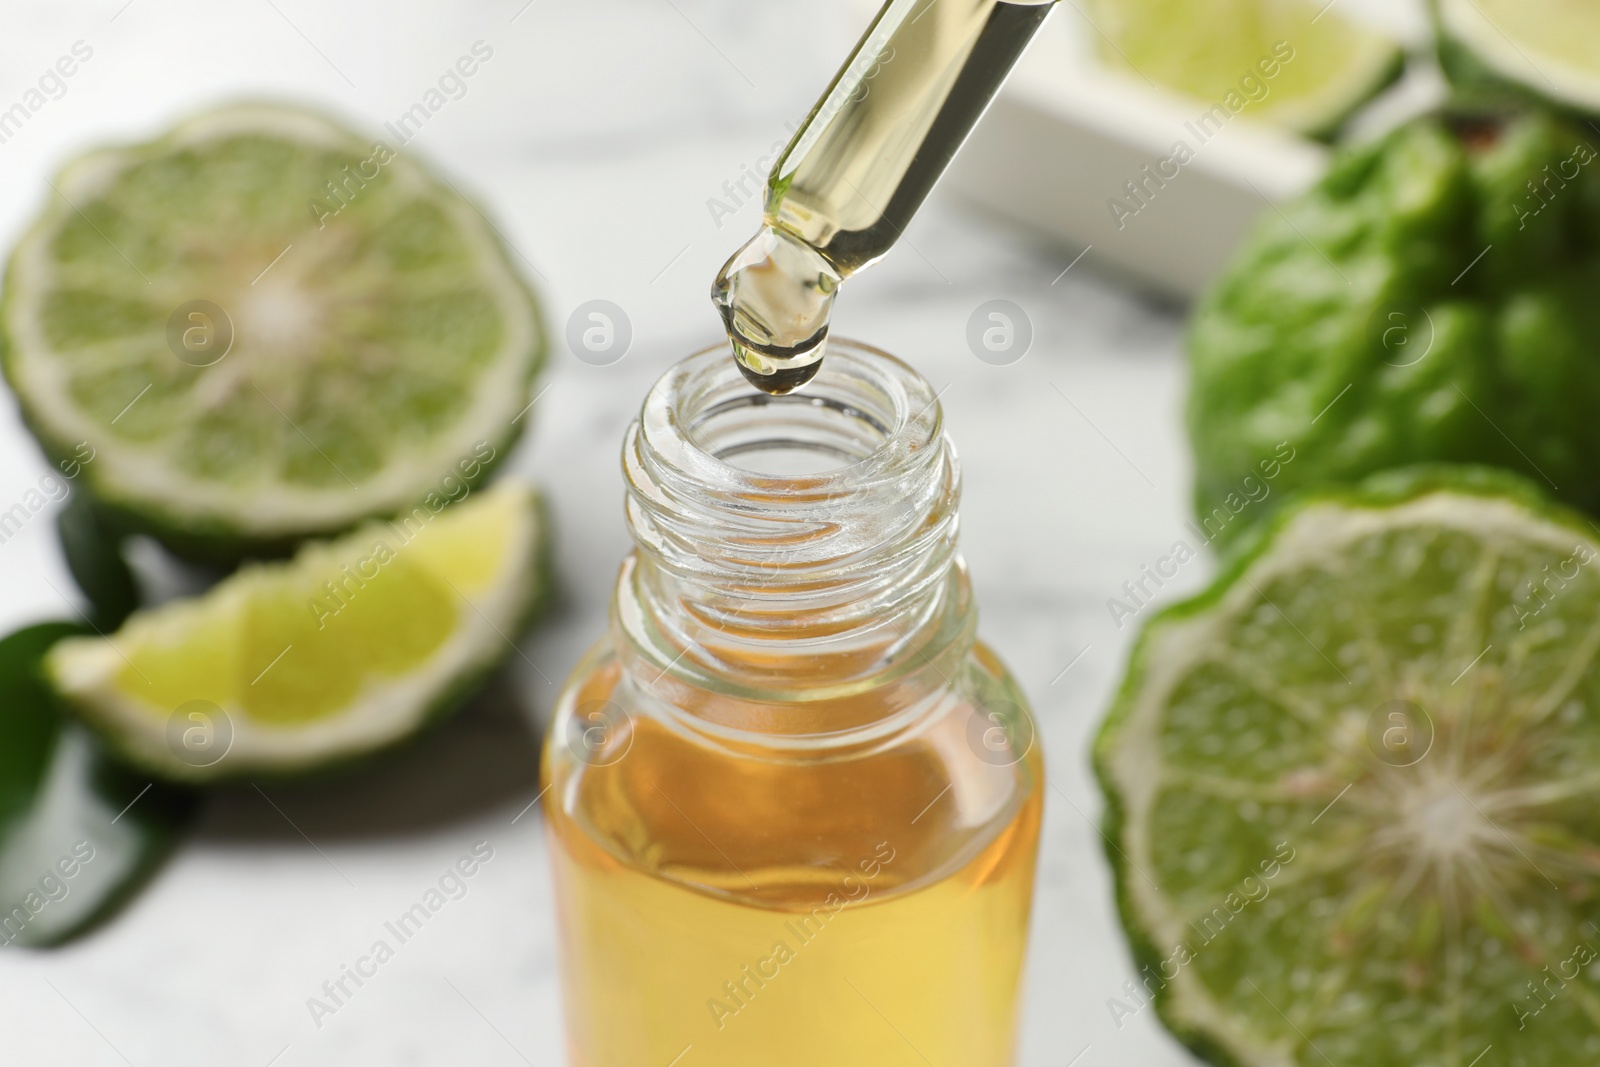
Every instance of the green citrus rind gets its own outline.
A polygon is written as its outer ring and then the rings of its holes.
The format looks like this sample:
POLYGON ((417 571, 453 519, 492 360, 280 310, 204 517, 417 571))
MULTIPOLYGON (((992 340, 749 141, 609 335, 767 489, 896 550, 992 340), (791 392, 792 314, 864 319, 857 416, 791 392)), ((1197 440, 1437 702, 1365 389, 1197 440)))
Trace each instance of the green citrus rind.
MULTIPOLYGON (((1429 749, 1406 766, 1379 757, 1370 737, 1355 737, 1354 762, 1338 763, 1339 747, 1351 744, 1349 713, 1331 714, 1328 693, 1339 690, 1330 673, 1322 689, 1273 673, 1261 683, 1304 698, 1306 706, 1327 716, 1327 730, 1319 734, 1315 725, 1301 730, 1299 705, 1290 709, 1264 688, 1253 691, 1263 706, 1279 701, 1281 714, 1267 725, 1285 732, 1279 744, 1251 749, 1251 733, 1230 720, 1173 720, 1171 700, 1211 663, 1201 645, 1211 624, 1209 636, 1227 643, 1230 635, 1240 641, 1245 600, 1264 617, 1269 615, 1266 593, 1245 588, 1259 582, 1272 590, 1273 566, 1288 567, 1322 531, 1340 522, 1367 523, 1374 532, 1428 528, 1428 514, 1455 515, 1443 531, 1474 529, 1508 559, 1520 559, 1513 550, 1520 545, 1576 545, 1600 557, 1600 532, 1584 516, 1558 505, 1519 477, 1487 468, 1437 466, 1407 469, 1378 476, 1357 487, 1325 490, 1298 498, 1254 531, 1207 591, 1161 612, 1146 625, 1133 650, 1126 676, 1094 743, 1092 764, 1106 800, 1103 828, 1108 859, 1114 872, 1118 908, 1143 982, 1159 1018, 1176 1037, 1208 1062, 1233 1067, 1304 1067, 1323 1062, 1359 1062, 1377 1067, 1466 1067, 1491 1044, 1504 1062, 1539 1065, 1589 1061, 1600 1044, 1600 1001, 1570 980, 1562 985, 1567 997, 1540 1001, 1506 974, 1539 980, 1541 963, 1564 966, 1590 950, 1575 946, 1600 947, 1595 924, 1600 918, 1591 890, 1600 833, 1587 813, 1575 815, 1563 809, 1560 816, 1581 827, 1563 839, 1548 827, 1527 840, 1517 815, 1500 815, 1505 848, 1487 828, 1474 846, 1495 854, 1495 861, 1482 866, 1495 886, 1516 871, 1511 905, 1497 900, 1471 909, 1445 907, 1444 936, 1436 910, 1431 923, 1408 919, 1429 914, 1425 894, 1388 896, 1402 880, 1376 882, 1386 893, 1368 893, 1355 902, 1331 892, 1322 897, 1306 896, 1302 886, 1361 886, 1384 849, 1393 846, 1370 828, 1406 826, 1412 809, 1402 802, 1369 814, 1356 806, 1371 803, 1376 780, 1404 789, 1431 782, 1439 767, 1454 773, 1459 753, 1473 754, 1472 733, 1506 739, 1503 748, 1486 750, 1494 756, 1517 752, 1515 728, 1542 729, 1551 724, 1534 718, 1523 724, 1516 683, 1527 663, 1485 648, 1476 661, 1471 651, 1426 660, 1458 635, 1453 617, 1443 638, 1418 638, 1418 662, 1465 667, 1453 680, 1445 674, 1427 683, 1446 694, 1457 684, 1461 702, 1477 701, 1482 694, 1506 696, 1504 706, 1483 697, 1491 709, 1518 708, 1517 715, 1490 716, 1474 703, 1464 715, 1441 700, 1429 720, 1429 749), (1194 811, 1179 818, 1158 806, 1162 787, 1176 781, 1187 789, 1193 766, 1168 766, 1166 755, 1173 731, 1202 731, 1209 722, 1209 736, 1261 760, 1258 771, 1300 748, 1326 755, 1327 764, 1298 766, 1278 777, 1227 776, 1221 759, 1205 772, 1240 792, 1227 802, 1210 798, 1196 805, 1196 793, 1178 794, 1172 812, 1187 804, 1194 811), (1294 818, 1276 820, 1274 810, 1244 814, 1257 795, 1244 789, 1290 787, 1295 788, 1281 804, 1294 818), (1474 959, 1493 957, 1493 966, 1456 968, 1456 978, 1436 961, 1451 958, 1449 944, 1469 945, 1474 959), (1258 857, 1259 843, 1279 838, 1295 855, 1271 875, 1252 861, 1273 856, 1271 845, 1258 857), (1326 985, 1328 1010, 1322 1015, 1301 1012, 1303 982, 1319 994, 1326 985), (1433 1031, 1415 1024, 1420 1019, 1447 1035, 1437 1046, 1408 1047, 1409 1035, 1433 1031), (1211 863, 1208 853, 1221 858, 1205 875, 1228 887, 1239 882, 1235 894, 1206 888, 1197 872, 1211 863), (1364 986, 1350 981, 1350 975, 1388 974, 1388 986, 1364 986), (1327 766, 1357 767, 1357 773, 1317 778, 1309 773, 1327 766), (1525 849, 1540 857, 1551 878, 1547 879, 1509 836, 1515 833, 1525 849), (1529 913, 1550 924, 1534 927, 1539 936, 1530 938, 1526 920, 1529 913), (1318 970, 1310 964, 1330 959, 1345 969, 1318 970), (1186 928, 1171 925, 1184 911, 1195 916, 1186 928), (1338 848, 1350 853, 1344 866, 1329 865, 1328 858, 1340 859, 1338 848), (1490 953, 1488 943, 1502 935, 1507 945, 1490 953), (1429 1012, 1442 1012, 1450 1018, 1446 1026, 1429 1012), (1139 747, 1158 745, 1158 757, 1139 747), (1226 902, 1226 914, 1207 907, 1226 902), (1427 762, 1434 745, 1440 746, 1433 763, 1427 762), (1300 930, 1301 937, 1285 936, 1285 930, 1300 930), (1282 877, 1275 890, 1269 883, 1272 877, 1282 877), (1488 989, 1471 987, 1479 979, 1488 989), (1383 971, 1397 959, 1402 965, 1383 971), (1255 876, 1253 887, 1242 880, 1255 876)), ((1438 586, 1396 591, 1405 583, 1385 573, 1372 580, 1379 588, 1347 589, 1343 597, 1369 611, 1362 598, 1404 595, 1424 604, 1432 592, 1466 596, 1485 627, 1501 625, 1490 610, 1502 577, 1498 554, 1494 565, 1474 574, 1471 589, 1463 576, 1452 590, 1448 574, 1437 575, 1438 586), (1382 591, 1385 578, 1394 580, 1388 592, 1382 591)), ((1593 659, 1600 622, 1585 613, 1574 617, 1588 631, 1581 648, 1582 673, 1573 675, 1572 686, 1598 675, 1593 659)), ((1363 670, 1330 645, 1329 655, 1344 659, 1342 668, 1328 659, 1330 669, 1353 674, 1345 683, 1367 686, 1366 692, 1385 688, 1357 671, 1363 670)), ((1553 617, 1535 623, 1547 629, 1540 640, 1560 650, 1560 625, 1571 623, 1558 599, 1553 617)), ((1315 636, 1326 620, 1301 611, 1298 621, 1281 616, 1310 645, 1300 626, 1315 636)), ((1145 1005, 1139 997, 1120 992, 1122 1016, 1137 1014, 1145 1005)), ((1567 659, 1545 666, 1563 680, 1572 672, 1567 659)), ((1486 805, 1484 781, 1472 780, 1466 786, 1486 805)), ((1406 842, 1412 853, 1431 856, 1427 843, 1406 842)), ((1595 579, 1585 575, 1587 597, 1600 595, 1595 579)), ((1533 781, 1549 785, 1540 767, 1530 764, 1533 781)), ((1567 729, 1569 707, 1564 704, 1556 732, 1567 729)), ((1371 563, 1372 568, 1400 567, 1395 559, 1371 563)), ((1575 595, 1569 611, 1579 613, 1586 602, 1575 595)), ((1236 702, 1223 705, 1231 714, 1247 705, 1236 702)), ((1395 689, 1392 697, 1402 699, 1416 691, 1395 689)), ((1385 655, 1393 654, 1395 644, 1384 641, 1385 655)), ((1433 884, 1419 879, 1407 891, 1433 884)), ((1402 646, 1397 663, 1409 666, 1402 646)), ((1469 950, 1457 949, 1456 959, 1465 959, 1469 950)), ((1328 555, 1335 558, 1341 546, 1333 544, 1328 555)), ((1365 720, 1367 707, 1352 709, 1365 720)), ((1326 564, 1330 573, 1337 569, 1337 559, 1326 564)), ((1264 810, 1281 801, 1261 801, 1264 810)), ((1310 651, 1302 649, 1307 662, 1315 660, 1310 651)))

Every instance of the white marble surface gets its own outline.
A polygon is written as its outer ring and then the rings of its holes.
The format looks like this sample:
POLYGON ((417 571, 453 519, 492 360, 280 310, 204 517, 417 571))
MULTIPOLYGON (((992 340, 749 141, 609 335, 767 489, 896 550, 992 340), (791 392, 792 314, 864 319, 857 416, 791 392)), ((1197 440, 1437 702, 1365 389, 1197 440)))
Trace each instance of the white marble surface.
MULTIPOLYGON (((43 179, 69 151, 99 139, 139 135, 219 96, 291 93, 376 127, 406 109, 477 39, 495 50, 466 93, 435 115, 415 144, 483 198, 536 272, 558 342, 548 387, 514 467, 549 490, 557 518, 563 609, 523 643, 523 715, 476 709, 414 755, 341 784, 309 792, 244 790, 214 799, 197 831, 144 895, 111 926, 60 952, 0 952, 0 1062, 36 1065, 560 1064, 553 919, 537 812, 512 822, 536 793, 532 728, 583 647, 599 633, 614 569, 624 552, 618 438, 649 383, 672 361, 718 337, 705 292, 716 267, 757 221, 753 200, 718 226, 706 204, 802 116, 857 32, 844 0, 752 4, 721 0, 479 0, 451 3, 192 2, 97 0, 92 3, 12 5, 0 43, 0 111, 78 39, 94 47, 93 59, 0 150, 0 240, 9 241, 48 190, 43 179), (448 862, 482 839, 496 850, 463 899, 453 903, 319 1029, 305 1002, 431 885, 448 862), (622 305, 635 331, 631 351, 609 368, 580 364, 559 341, 572 308, 597 297, 622 305)), ((1093 252, 1059 280, 1076 251, 1041 246, 936 194, 893 257, 848 288, 836 328, 907 357, 940 389, 967 478, 962 541, 978 588, 984 636, 1004 653, 1035 702, 1051 776, 1029 972, 1021 1063, 1046 1067, 1191 1063, 1145 1011, 1116 1028, 1105 1003, 1131 974, 1095 829, 1100 801, 1087 771, 1087 745, 1126 655, 1130 632, 1113 626, 1104 601, 1179 536, 1190 478, 1181 432, 1180 317, 1097 275, 1093 252), (1032 351, 1015 366, 989 367, 969 353, 963 335, 973 308, 996 296, 1021 304, 1036 328, 1032 351)), ((0 625, 67 613, 70 585, 45 521, 0 548, 0 625)), ((45 469, 7 402, 0 406, 0 500, 18 497, 45 469)), ((1193 589, 1210 565, 1191 563, 1175 584, 1193 589)))

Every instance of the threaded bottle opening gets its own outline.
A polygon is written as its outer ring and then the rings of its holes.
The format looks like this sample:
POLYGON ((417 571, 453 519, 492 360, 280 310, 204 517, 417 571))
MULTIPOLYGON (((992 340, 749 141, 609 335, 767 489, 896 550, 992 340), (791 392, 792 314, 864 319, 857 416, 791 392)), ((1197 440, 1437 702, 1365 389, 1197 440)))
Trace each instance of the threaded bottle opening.
POLYGON ((800 392, 783 396, 759 395, 744 381, 724 344, 677 363, 651 390, 623 445, 630 529, 638 547, 623 623, 633 641, 680 672, 780 687, 812 680, 825 685, 879 670, 912 643, 926 640, 929 623, 941 613, 955 560, 959 474, 934 389, 906 364, 869 346, 835 339, 821 373, 800 392))

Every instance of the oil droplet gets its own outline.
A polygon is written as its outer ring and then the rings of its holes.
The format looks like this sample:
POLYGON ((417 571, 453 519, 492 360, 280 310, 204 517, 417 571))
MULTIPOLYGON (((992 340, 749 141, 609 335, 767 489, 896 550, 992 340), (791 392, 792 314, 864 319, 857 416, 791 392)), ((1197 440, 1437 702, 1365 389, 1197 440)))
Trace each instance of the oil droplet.
POLYGON ((818 371, 825 353, 830 314, 841 276, 820 252, 791 232, 765 224, 756 236, 731 257, 719 273, 712 289, 712 298, 721 315, 738 365, 747 379, 758 388, 773 395, 787 393, 809 381, 818 371))

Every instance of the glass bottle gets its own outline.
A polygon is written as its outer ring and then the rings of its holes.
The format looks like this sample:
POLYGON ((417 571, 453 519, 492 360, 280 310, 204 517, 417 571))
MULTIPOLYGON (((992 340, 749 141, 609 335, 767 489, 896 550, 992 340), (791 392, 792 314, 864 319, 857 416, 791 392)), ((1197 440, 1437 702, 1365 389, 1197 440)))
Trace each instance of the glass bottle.
POLYGON ((995 655, 975 639, 976 610, 957 544, 958 468, 934 390, 902 361, 860 344, 835 340, 829 361, 803 393, 775 397, 751 391, 722 345, 679 362, 654 386, 624 441, 628 520, 636 548, 620 568, 608 635, 583 659, 559 700, 544 751, 545 808, 559 910, 569 1062, 575 1067, 928 1067, 1000 1067, 1011 1062, 1042 804, 1043 767, 1023 695, 995 655))

